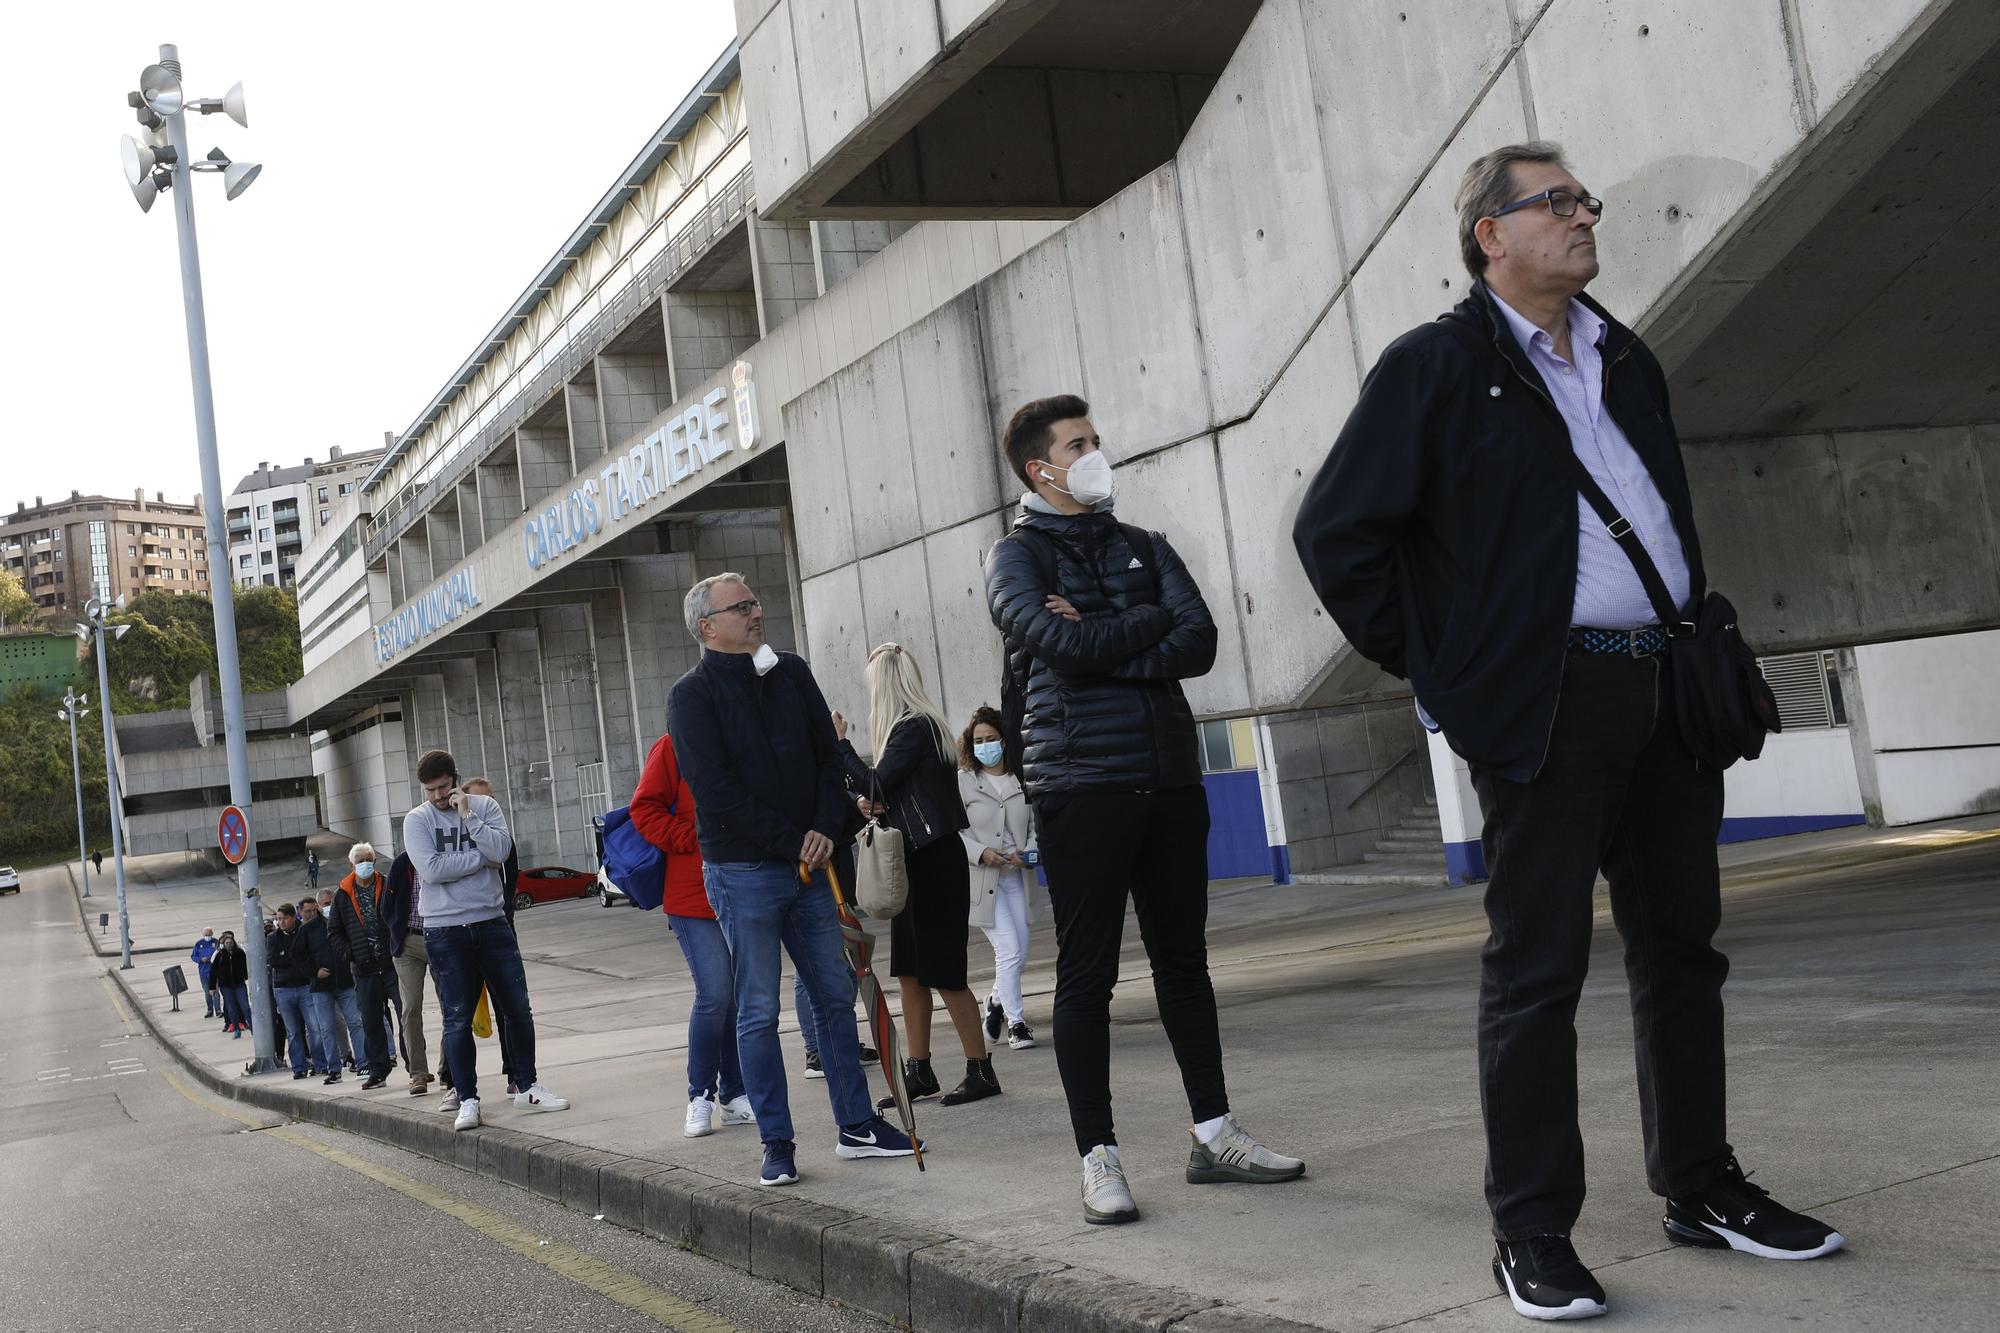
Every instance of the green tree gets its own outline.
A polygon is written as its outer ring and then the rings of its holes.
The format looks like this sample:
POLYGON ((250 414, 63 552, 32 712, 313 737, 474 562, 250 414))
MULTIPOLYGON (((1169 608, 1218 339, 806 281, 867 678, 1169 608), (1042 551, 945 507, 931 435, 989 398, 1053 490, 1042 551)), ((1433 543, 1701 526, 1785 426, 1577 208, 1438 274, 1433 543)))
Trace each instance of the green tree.
MULTIPOLYGON (((0 696, 0 737, 5 737, 4 762, 0 762, 0 861, 25 862, 61 858, 76 852, 76 817, 69 725, 57 716, 59 702, 24 684, 0 696)), ((101 725, 94 702, 89 715, 79 720, 77 732, 88 840, 92 846, 108 848, 110 836, 101 725)), ((85 681, 79 677, 73 684, 80 694, 85 689, 85 681)))
POLYGON ((38 609, 32 598, 25 590, 19 578, 10 571, 0 570, 0 624, 15 626, 25 625, 34 619, 38 609))
MULTIPOLYGON (((108 666, 115 712, 130 713, 183 709, 190 705, 189 685, 204 671, 215 688, 216 661, 212 602, 207 594, 176 594, 151 589, 131 599, 123 612, 110 615, 108 623, 131 625, 123 639, 110 641, 108 666)), ((303 677, 297 602, 291 589, 262 586, 235 591, 237 645, 243 689, 247 692, 281 689, 303 677)), ((87 670, 95 673, 95 660, 86 654, 87 670)))

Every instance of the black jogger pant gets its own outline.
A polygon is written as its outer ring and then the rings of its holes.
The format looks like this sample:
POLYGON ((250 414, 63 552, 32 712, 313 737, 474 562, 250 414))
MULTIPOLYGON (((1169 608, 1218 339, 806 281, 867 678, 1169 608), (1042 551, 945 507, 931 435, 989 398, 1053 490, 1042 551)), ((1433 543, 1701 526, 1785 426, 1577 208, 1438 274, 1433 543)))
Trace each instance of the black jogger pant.
POLYGON ((1576 1011, 1592 948, 1594 882, 1601 866, 1609 884, 1613 918, 1625 946, 1648 1183, 1660 1195, 1677 1198, 1707 1188, 1732 1153, 1726 1138, 1722 989, 1729 965, 1711 943, 1721 915, 1716 844, 1723 804, 1722 773, 1697 764, 1680 738, 1666 662, 1660 658, 1578 653, 1568 658, 1544 764, 1534 781, 1517 784, 1475 767, 1472 774, 1484 817, 1483 845, 1490 876, 1484 900, 1491 932, 1483 951, 1478 1032, 1480 1083, 1488 1150, 1486 1192, 1497 1239, 1570 1232, 1584 1200, 1584 1155, 1578 1121, 1576 1011))
POLYGON ((1040 850, 1057 928, 1058 951, 1053 1033, 1058 1067, 1080 1156, 1100 1144, 1115 1144, 1109 1083, 1109 1007, 1118 966, 1128 896, 1133 904, 1151 966, 1160 1018, 1179 1064, 1193 1119, 1198 1123, 1228 1112, 1216 1008, 1206 957, 1208 807, 1205 790, 1199 785, 1159 792, 1079 792, 1035 800, 1040 850))

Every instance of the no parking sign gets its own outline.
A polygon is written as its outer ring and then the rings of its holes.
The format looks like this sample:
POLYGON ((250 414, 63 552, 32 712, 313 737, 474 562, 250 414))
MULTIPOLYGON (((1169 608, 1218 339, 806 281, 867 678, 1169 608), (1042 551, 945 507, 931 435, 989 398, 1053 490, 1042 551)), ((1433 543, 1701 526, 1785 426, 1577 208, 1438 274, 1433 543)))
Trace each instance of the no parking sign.
POLYGON ((232 804, 222 812, 218 825, 218 843, 223 856, 231 865, 240 864, 247 854, 249 839, 247 817, 240 808, 232 804))

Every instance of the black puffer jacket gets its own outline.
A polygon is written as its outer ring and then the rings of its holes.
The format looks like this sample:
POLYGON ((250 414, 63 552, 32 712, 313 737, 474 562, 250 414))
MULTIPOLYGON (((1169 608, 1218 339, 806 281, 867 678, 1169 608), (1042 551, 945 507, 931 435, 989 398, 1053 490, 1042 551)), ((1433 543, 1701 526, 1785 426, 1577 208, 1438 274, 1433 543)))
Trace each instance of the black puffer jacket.
POLYGON ((1024 784, 1032 798, 1085 790, 1138 791, 1190 786, 1202 781, 1194 719, 1178 681, 1205 675, 1214 663, 1219 634, 1194 579, 1164 536, 1121 525, 1111 514, 1057 515, 1028 510, 989 553, 986 565, 987 595, 993 620, 1005 638, 1008 673, 1023 684, 1022 757, 1024 784), (1052 592, 1067 599, 1083 617, 1079 622, 1060 617, 1044 606, 1052 592))
POLYGON ((881 801, 887 809, 884 820, 904 835, 911 849, 923 848, 970 825, 957 793, 956 765, 943 759, 939 749, 937 728, 927 719, 911 717, 895 725, 884 744, 880 762, 871 769, 846 739, 841 741, 842 764, 853 790, 881 801))

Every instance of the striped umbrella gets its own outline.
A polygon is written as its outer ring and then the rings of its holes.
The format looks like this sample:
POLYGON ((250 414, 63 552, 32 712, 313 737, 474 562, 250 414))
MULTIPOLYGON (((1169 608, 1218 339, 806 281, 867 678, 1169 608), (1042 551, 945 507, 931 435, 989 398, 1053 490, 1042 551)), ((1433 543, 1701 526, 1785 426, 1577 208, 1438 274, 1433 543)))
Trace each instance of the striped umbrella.
MULTIPOLYGON (((825 870, 833 893, 842 934, 844 955, 855 979, 858 994, 868 1019, 882 1068, 904 1130, 911 1141, 918 1170, 925 1171, 923 1152, 917 1138, 914 1108, 906 1082, 899 1035, 883 992, 872 970, 873 941, 846 900, 836 870, 829 864, 825 870)), ((798 869, 802 882, 811 883, 811 874, 802 863, 798 869)))

